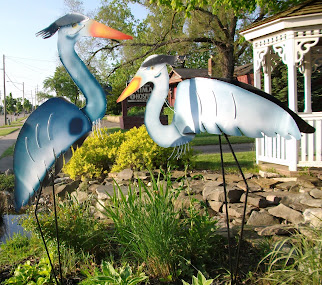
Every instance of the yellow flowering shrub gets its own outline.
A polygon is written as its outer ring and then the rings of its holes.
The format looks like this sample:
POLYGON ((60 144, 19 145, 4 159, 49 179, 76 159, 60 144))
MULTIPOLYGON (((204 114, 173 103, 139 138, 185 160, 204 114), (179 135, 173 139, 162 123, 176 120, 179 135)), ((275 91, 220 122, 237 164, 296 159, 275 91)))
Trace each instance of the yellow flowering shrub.
MULTIPOLYGON (((74 153, 70 161, 64 166, 63 171, 69 175, 73 179, 79 176, 92 178, 93 176, 98 178, 110 171, 120 171, 126 168, 130 168, 134 170, 150 169, 164 167, 166 167, 174 148, 163 148, 159 146, 150 138, 144 124, 139 128, 135 127, 125 133, 117 132, 112 134, 108 134, 106 129, 94 133, 86 139, 82 147, 78 148, 74 153)), ((192 152, 190 151, 182 155, 181 159, 169 161, 176 166, 182 166, 189 161, 192 152)))
POLYGON ((63 170, 66 173, 74 180, 77 176, 93 178, 94 177, 100 177, 109 170, 114 163, 119 148, 125 139, 125 135, 119 131, 111 134, 106 131, 108 130, 104 128, 100 131, 96 131, 91 134, 85 141, 82 146, 74 151, 71 159, 68 163, 64 165, 63 170))

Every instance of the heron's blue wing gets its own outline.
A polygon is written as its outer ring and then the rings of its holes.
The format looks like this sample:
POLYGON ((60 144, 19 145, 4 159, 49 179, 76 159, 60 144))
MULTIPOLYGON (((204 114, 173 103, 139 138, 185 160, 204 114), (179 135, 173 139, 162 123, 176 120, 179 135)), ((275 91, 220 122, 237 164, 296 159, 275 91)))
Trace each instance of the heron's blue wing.
POLYGON ((204 78, 193 78, 195 79, 185 80, 178 85, 175 107, 176 112, 174 116, 174 120, 177 127, 182 133, 189 132, 197 133, 206 131, 210 133, 217 134, 225 133, 225 134, 237 136, 243 135, 254 138, 263 137, 264 134, 268 136, 273 137, 278 134, 285 138, 289 139, 291 136, 300 140, 300 131, 297 124, 289 112, 274 102, 255 93, 235 85, 220 80, 204 78))
POLYGON ((91 123, 85 114, 74 105, 61 98, 52 98, 37 108, 27 119, 20 132, 15 146, 14 157, 15 189, 15 202, 16 210, 18 210, 27 203, 30 198, 38 189, 47 172, 54 163, 56 158, 69 149, 71 145, 89 133, 92 127, 91 123))

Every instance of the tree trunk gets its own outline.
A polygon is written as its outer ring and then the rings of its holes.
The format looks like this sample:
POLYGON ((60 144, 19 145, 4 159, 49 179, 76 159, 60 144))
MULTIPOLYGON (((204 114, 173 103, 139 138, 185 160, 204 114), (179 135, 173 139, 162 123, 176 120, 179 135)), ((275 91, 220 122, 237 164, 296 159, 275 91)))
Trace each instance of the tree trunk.
POLYGON ((224 78, 228 78, 230 79, 234 77, 234 68, 235 64, 234 55, 234 46, 230 44, 228 44, 225 49, 220 49, 220 51, 223 57, 222 74, 224 78))

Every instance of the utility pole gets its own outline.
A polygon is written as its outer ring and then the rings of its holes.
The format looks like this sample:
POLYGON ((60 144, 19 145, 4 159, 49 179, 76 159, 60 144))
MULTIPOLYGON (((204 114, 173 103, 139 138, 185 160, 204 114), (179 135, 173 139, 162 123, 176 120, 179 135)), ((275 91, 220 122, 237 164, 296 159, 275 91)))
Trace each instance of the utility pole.
POLYGON ((24 82, 22 83, 23 85, 23 99, 22 103, 23 111, 23 116, 25 116, 24 102, 24 82))
POLYGON ((6 90, 5 81, 6 83, 5 76, 5 55, 3 55, 3 74, 4 84, 3 82, 4 86, 4 113, 5 125, 7 125, 7 117, 6 102, 6 90))

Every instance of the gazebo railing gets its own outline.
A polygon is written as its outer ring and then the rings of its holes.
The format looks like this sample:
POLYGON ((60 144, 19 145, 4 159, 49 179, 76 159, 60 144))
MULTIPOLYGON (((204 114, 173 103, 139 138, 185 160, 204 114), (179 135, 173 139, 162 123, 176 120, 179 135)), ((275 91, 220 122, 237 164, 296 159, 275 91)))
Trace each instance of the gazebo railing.
POLYGON ((259 161, 289 166, 290 171, 296 171, 298 166, 301 167, 322 167, 322 157, 321 153, 322 145, 322 112, 309 113, 311 114, 301 113, 298 115, 301 117, 316 129, 315 134, 302 134, 302 138, 299 142, 294 139, 290 140, 286 140, 278 135, 276 138, 265 137, 260 139, 256 139, 256 156, 257 164, 259 161))
POLYGON ((321 153, 322 145, 322 112, 315 112, 310 114, 302 113, 299 114, 302 118, 316 129, 315 134, 302 134, 300 145, 300 152, 298 166, 318 167, 322 167, 322 157, 321 153))

